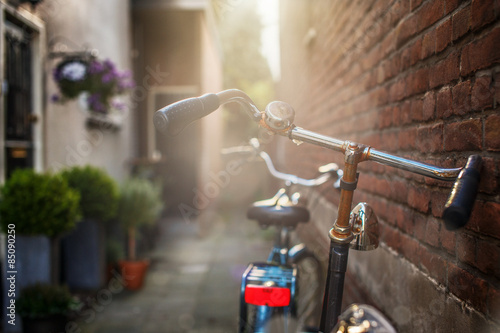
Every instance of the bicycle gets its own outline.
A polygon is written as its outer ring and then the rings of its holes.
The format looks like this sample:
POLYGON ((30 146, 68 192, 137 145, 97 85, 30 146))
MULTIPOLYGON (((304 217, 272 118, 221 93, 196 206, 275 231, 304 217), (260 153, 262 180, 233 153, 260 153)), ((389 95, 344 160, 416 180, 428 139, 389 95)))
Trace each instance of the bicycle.
POLYGON ((290 234, 298 225, 309 221, 310 213, 307 208, 298 204, 300 197, 298 192, 292 193, 291 186, 300 185, 308 188, 319 186, 332 179, 335 181, 333 187, 339 189, 342 173, 337 164, 331 163, 318 168, 320 175, 314 179, 306 179, 293 175, 277 171, 270 156, 261 149, 258 139, 252 138, 249 146, 242 146, 223 149, 222 155, 228 157, 234 156, 249 162, 260 160, 264 161, 269 173, 277 179, 284 181, 284 187, 280 188, 272 198, 255 202, 247 209, 247 217, 258 222, 261 228, 266 229, 271 226, 275 229, 274 243, 266 262, 253 262, 249 264, 242 277, 240 301, 239 332, 276 332, 286 330, 293 331, 304 328, 308 330, 319 321, 319 307, 323 293, 322 282, 322 265, 319 259, 302 243, 290 247, 290 234))
POLYGON ((174 135, 178 133, 191 122, 209 114, 224 104, 234 102, 240 105, 251 119, 270 132, 287 137, 297 143, 308 143, 339 152, 344 154, 344 162, 343 175, 340 182, 341 190, 337 218, 329 232, 330 246, 327 275, 319 328, 320 332, 342 331, 347 332, 350 324, 357 326, 357 332, 367 332, 374 331, 376 327, 368 320, 358 324, 356 320, 339 320, 341 309, 348 255, 350 247, 362 249, 365 243, 376 240, 376 235, 365 231, 365 227, 372 224, 376 216, 366 211, 370 205, 364 204, 355 211, 351 212, 353 196, 358 180, 358 164, 368 160, 435 179, 454 182, 443 213, 443 219, 447 230, 455 230, 465 225, 469 219, 478 189, 482 159, 479 155, 470 155, 465 167, 451 168, 442 168, 389 154, 368 146, 323 135, 296 126, 293 124, 295 112, 288 103, 276 101, 269 103, 263 112, 259 111, 250 97, 240 90, 230 89, 214 94, 206 94, 200 97, 186 99, 170 105, 156 112, 153 119, 156 129, 174 135))

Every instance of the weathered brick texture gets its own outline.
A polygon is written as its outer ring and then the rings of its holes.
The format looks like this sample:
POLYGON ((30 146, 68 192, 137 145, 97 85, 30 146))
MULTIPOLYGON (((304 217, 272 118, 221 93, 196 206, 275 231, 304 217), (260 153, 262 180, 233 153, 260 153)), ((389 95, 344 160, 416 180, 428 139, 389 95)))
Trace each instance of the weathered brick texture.
MULTIPOLYGON (((336 138, 352 140, 406 157, 447 167, 462 166, 470 154, 480 154, 484 160, 480 190, 469 224, 461 230, 452 233, 444 228, 441 216, 451 185, 370 163, 360 165, 361 176, 355 201, 366 200, 373 206, 380 220, 381 241, 398 253, 399 260, 406 260, 435 282, 435 288, 472 311, 487 326, 500 328, 500 169, 500 0, 415 0, 351 1, 297 0, 281 2, 282 51, 282 79, 279 89, 280 99, 287 101, 296 109, 296 125, 336 138)), ((342 164, 343 157, 322 149, 298 149, 289 145, 286 164, 296 173, 311 176, 319 164, 333 161, 342 164)), ((370 290, 355 290, 351 284, 345 294, 355 294, 367 301, 374 296, 370 290)), ((361 287, 367 286, 366 277, 350 272, 361 287)), ((323 191, 328 201, 337 205, 338 195, 323 191)), ((386 305, 375 302, 383 310, 386 305)))

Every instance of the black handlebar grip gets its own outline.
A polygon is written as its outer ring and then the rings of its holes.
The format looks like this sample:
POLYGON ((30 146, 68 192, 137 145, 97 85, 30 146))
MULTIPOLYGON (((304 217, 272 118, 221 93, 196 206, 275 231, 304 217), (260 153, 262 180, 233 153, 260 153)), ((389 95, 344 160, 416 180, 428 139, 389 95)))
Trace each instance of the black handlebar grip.
POLYGON ((461 171, 455 182, 450 195, 445 205, 443 216, 446 228, 449 230, 455 230, 465 225, 469 218, 474 204, 480 179, 481 157, 477 155, 473 155, 469 157, 466 165, 461 171))
POLYGON ((215 94, 206 94, 200 97, 190 98, 182 100, 167 106, 159 110, 155 113, 153 121, 156 129, 161 132, 165 132, 170 135, 174 136, 181 132, 184 128, 192 122, 205 116, 216 110, 220 105, 219 97, 215 94))

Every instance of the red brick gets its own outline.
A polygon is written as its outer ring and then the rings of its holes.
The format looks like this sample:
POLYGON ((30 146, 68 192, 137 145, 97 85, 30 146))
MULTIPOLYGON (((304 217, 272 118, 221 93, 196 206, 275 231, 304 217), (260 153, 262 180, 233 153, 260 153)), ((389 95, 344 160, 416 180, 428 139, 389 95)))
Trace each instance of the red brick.
POLYGON ((417 128, 417 141, 416 145, 418 150, 426 153, 430 152, 432 153, 442 151, 443 147, 443 123, 438 123, 436 124, 428 125, 417 128))
POLYGON ((425 242, 431 246, 436 247, 436 248, 440 247, 439 232, 441 225, 442 224, 433 218, 428 218, 426 225, 425 238, 425 242))
POLYGON ((391 185, 391 194, 390 198, 395 201, 398 202, 404 202, 404 201, 407 196, 408 189, 408 185, 406 181, 392 181, 390 185, 391 185))
POLYGON ((419 255, 420 253, 420 262, 423 269, 428 272, 429 275, 437 280, 439 283, 444 284, 446 283, 446 274, 447 270, 446 269, 447 265, 443 257, 438 254, 431 252, 423 246, 421 245, 419 255))
POLYGON ((410 104, 411 118, 412 120, 419 121, 423 120, 423 111, 422 113, 423 105, 423 100, 419 98, 411 100, 410 104))
POLYGON ((382 129, 386 128, 391 126, 392 122, 393 114, 393 108, 391 107, 387 107, 379 111, 379 128, 382 129))
POLYGON ((413 236, 422 241, 425 239, 426 227, 426 223, 428 218, 429 217, 421 214, 414 214, 414 225, 413 236))
POLYGON ((436 118, 441 119, 447 118, 452 115, 452 95, 451 90, 449 87, 445 87, 440 90, 437 94, 436 101, 436 118))
POLYGON ((408 204, 412 207, 423 213, 427 213, 427 212, 429 208, 429 197, 428 192, 423 189, 414 187, 410 187, 408 191, 408 204))
POLYGON ((473 209, 470 220, 466 226, 467 229, 483 234, 488 235, 497 239, 500 239, 500 223, 498 223, 500 214, 500 203, 494 202, 487 202, 477 201, 473 209))
POLYGON ((473 0, 471 6, 471 29, 476 30, 494 21, 495 17, 494 5, 494 0, 473 0))
POLYGON ((500 28, 495 28, 485 36, 467 45, 462 49, 461 62, 461 74, 465 76, 479 69, 487 68, 496 63, 500 62, 500 49, 498 46, 498 42, 500 39, 500 28))
POLYGON ((411 0, 410 3, 410 10, 413 11, 417 8, 422 4, 423 0, 411 0))
POLYGON ((500 189, 499 183, 500 179, 496 165, 497 161, 492 157, 485 157, 483 156, 482 160, 483 168, 482 166, 481 178, 479 186, 479 192, 490 194, 494 195, 499 193, 500 189))
POLYGON ((381 150, 385 150, 389 152, 392 152, 397 151, 398 145, 397 139, 398 133, 396 132, 383 132, 380 136, 381 143, 379 146, 381 150))
POLYGON ((422 51, 422 39, 418 39, 418 40, 414 42, 410 47, 409 45, 410 53, 410 66, 412 66, 418 62, 419 60, 420 62, 422 51))
POLYGON ((398 101, 404 98, 405 94, 405 81, 404 79, 400 79, 393 83, 389 89, 389 97, 391 101, 398 101))
POLYGON ((396 217, 396 223, 398 227, 406 233, 410 235, 412 235, 414 228, 413 220, 411 211, 405 206, 400 206, 398 205, 396 210, 395 208, 394 212, 396 217))
POLYGON ((381 241, 385 242, 388 246, 399 252, 401 248, 402 241, 401 238, 401 233, 400 233, 395 229, 384 224, 380 224, 380 237, 381 241))
POLYGON ((488 312, 491 318, 493 318, 498 324, 500 321, 500 291, 491 285, 490 284, 488 295, 488 312))
POLYGON ((474 308, 484 313, 487 311, 487 303, 489 286, 485 281, 462 269, 452 263, 448 263, 448 284, 450 292, 462 299, 471 303, 474 308))
POLYGON ((414 239, 405 234, 400 234, 401 240, 401 244, 400 253, 411 262, 415 264, 416 265, 418 265, 420 260, 419 255, 419 243, 414 239))
POLYGON ((400 66, 401 64, 400 71, 402 72, 408 68, 409 66, 410 68, 410 59, 411 57, 410 50, 409 48, 405 48, 401 51, 400 60, 400 66))
POLYGON ((434 91, 430 91, 425 94, 423 102, 423 108, 422 112, 423 120, 429 120, 434 118, 435 114, 436 103, 436 99, 434 91))
POLYGON ((441 218, 443 213, 444 208, 444 204, 446 203, 449 193, 441 191, 434 191, 431 196, 431 209, 433 216, 438 217, 436 218, 441 218))
POLYGON ((456 122, 445 125, 444 130, 444 145, 446 151, 467 151, 482 150, 482 124, 480 119, 470 119, 460 122, 456 122))
POLYGON ((435 29, 431 30, 431 31, 424 35, 422 43, 422 50, 421 59, 424 59, 434 54, 436 50, 436 38, 437 34, 435 29))
POLYGON ((448 262, 448 285, 450 292, 462 299, 466 298, 469 291, 471 281, 474 279, 474 276, 468 272, 464 270, 452 263, 448 262))
POLYGON ((410 127, 412 128, 408 128, 400 130, 398 136, 399 148, 405 150, 409 150, 415 148, 416 139, 417 135, 417 131, 415 127, 410 127))
POLYGON ((448 231, 445 227, 441 227, 440 232, 440 236, 441 244, 442 248, 446 250, 449 253, 453 255, 456 253, 456 232, 454 231, 448 231))
POLYGON ((431 71, 429 77, 429 82, 430 88, 434 88, 448 83, 459 78, 460 72, 459 53, 452 53, 443 60, 434 66, 431 71))
POLYGON ((470 7, 468 6, 463 8, 452 16, 452 41, 455 41, 464 35, 469 31, 470 27, 470 7))
POLYGON ((448 14, 455 10, 459 5, 462 0, 445 0, 445 14, 448 14))
POLYGON ((447 19, 446 21, 439 25, 436 29, 436 53, 438 53, 444 50, 451 43, 452 29, 451 19, 447 19))
POLYGON ((400 118, 401 124, 408 124, 410 123, 412 118, 411 115, 411 105, 410 101, 406 100, 401 106, 400 113, 400 118))
POLYGON ((453 114, 458 115, 463 115, 468 113, 471 109, 470 94, 471 96, 471 86, 470 81, 465 81, 459 83, 452 88, 452 108, 453 114))
POLYGON ((423 30, 430 26, 439 20, 444 16, 444 12, 445 8, 443 0, 436 0, 432 1, 427 1, 417 13, 418 17, 418 23, 417 27, 418 31, 423 30))
POLYGON ((396 30, 397 41, 396 42, 396 47, 399 48, 405 43, 413 36, 417 33, 418 18, 417 15, 410 15, 403 20, 397 25, 396 30))
POLYGON ((388 13, 390 16, 390 26, 395 26, 402 18, 408 14, 410 5, 409 1, 396 1, 388 13))
POLYGON ((491 85, 492 83, 491 76, 481 76, 476 79, 472 88, 471 99, 471 105, 472 109, 480 111, 489 108, 493 106, 494 96, 494 91, 491 85))
POLYGON ((457 258, 462 262, 475 267, 476 257, 476 239, 472 236, 464 232, 457 233, 456 247, 457 246, 456 252, 457 250, 457 258))
POLYGON ((500 115, 494 113, 485 119, 485 148, 490 151, 500 151, 500 115))
POLYGON ((479 239, 477 242, 477 256, 476 267, 481 271, 486 274, 490 274, 494 275, 498 278, 500 278, 500 246, 499 246, 490 240, 479 239))
POLYGON ((422 68, 408 75, 407 80, 407 87, 406 96, 410 96, 421 93, 427 90, 429 85, 429 70, 426 68, 422 68))
POLYGON ((497 106, 500 101, 500 71, 498 71, 493 74, 493 84, 492 88, 494 91, 494 103, 495 107, 497 106))

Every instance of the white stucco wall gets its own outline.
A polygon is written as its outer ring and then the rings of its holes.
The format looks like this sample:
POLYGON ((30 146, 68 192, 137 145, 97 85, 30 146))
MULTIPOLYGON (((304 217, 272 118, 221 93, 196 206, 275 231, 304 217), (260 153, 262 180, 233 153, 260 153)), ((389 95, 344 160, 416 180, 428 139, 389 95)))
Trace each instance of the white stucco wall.
POLYGON ((50 98, 57 90, 52 79, 52 71, 61 58, 50 59, 50 53, 56 51, 67 51, 72 52, 92 49, 98 51, 98 59, 111 59, 119 70, 131 69, 131 47, 130 36, 131 30, 129 2, 121 0, 85 0, 46 0, 38 9, 46 22, 48 47, 47 72, 47 104, 45 118, 45 165, 47 169, 59 169, 66 166, 90 164, 104 168, 113 176, 118 179, 124 178, 128 171, 127 162, 135 153, 133 122, 135 111, 133 107, 123 114, 123 124, 119 130, 113 131, 102 127, 90 128, 86 126, 87 115, 77 101, 71 101, 64 104, 56 104, 51 102, 50 98))

